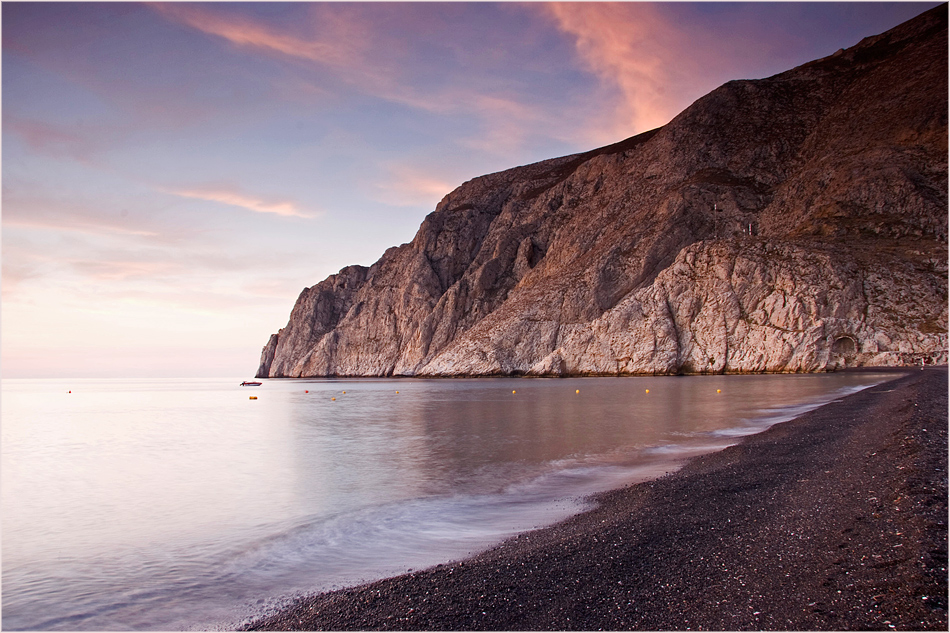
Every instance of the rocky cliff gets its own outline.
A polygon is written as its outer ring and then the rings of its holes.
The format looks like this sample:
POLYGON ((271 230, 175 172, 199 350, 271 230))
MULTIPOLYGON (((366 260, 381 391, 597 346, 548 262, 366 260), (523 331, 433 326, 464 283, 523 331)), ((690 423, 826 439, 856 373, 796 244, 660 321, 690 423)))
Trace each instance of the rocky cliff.
POLYGON ((946 4, 854 47, 764 80, 729 82, 696 102, 665 126, 607 147, 475 178, 445 196, 410 243, 389 249, 372 267, 350 266, 300 294, 287 326, 271 337, 262 354, 258 377, 529 374, 534 375, 823 371, 848 366, 947 363, 948 93, 947 8, 946 4))

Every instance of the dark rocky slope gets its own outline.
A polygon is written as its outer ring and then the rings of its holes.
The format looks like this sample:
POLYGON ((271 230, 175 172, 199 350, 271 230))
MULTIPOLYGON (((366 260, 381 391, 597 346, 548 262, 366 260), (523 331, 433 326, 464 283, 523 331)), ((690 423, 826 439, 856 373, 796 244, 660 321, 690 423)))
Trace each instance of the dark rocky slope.
POLYGON ((372 267, 350 266, 300 294, 287 326, 271 338, 262 355, 258 377, 531 374, 536 375, 829 370, 843 366, 947 363, 947 131, 948 91, 946 4, 854 47, 764 80, 729 82, 693 104, 666 126, 606 147, 475 178, 448 194, 425 220, 411 243, 390 249, 372 267))

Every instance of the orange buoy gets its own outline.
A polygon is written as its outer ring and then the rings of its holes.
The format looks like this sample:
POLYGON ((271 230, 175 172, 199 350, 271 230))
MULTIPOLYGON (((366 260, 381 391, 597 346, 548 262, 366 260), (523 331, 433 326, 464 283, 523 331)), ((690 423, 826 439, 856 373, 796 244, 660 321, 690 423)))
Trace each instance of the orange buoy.
POLYGON ((249 396, 249 399, 252 400, 256 400, 258 399, 257 396, 249 396))
POLYGON ((646 389, 645 392, 646 393, 648 394, 649 393, 649 389, 646 389))

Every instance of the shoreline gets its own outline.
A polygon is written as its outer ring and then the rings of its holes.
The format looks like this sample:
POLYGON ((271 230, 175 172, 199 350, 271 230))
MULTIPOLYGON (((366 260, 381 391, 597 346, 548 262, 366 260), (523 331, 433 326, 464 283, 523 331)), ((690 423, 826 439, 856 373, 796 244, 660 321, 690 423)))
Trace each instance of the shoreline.
POLYGON ((521 534, 473 558, 355 587, 300 598, 280 612, 249 624, 248 630, 314 630, 395 629, 400 630, 739 629, 774 630, 858 629, 947 630, 947 367, 914 370, 781 423, 721 451, 696 457, 671 475, 594 496, 597 507, 549 527, 521 534))
MULTIPOLYGON (((549 379, 554 380, 578 378, 647 378, 670 377, 733 376, 764 375, 814 375, 844 373, 905 373, 920 369, 920 365, 889 365, 883 366, 861 365, 828 370, 802 371, 729 371, 707 372, 653 373, 585 373, 545 374, 513 373, 481 374, 449 374, 427 375, 418 374, 370 375, 361 374, 357 375, 287 376, 264 377, 255 376, 254 380, 293 381, 324 380, 451 380, 474 379, 549 379)), ((945 366, 925 365, 929 369, 938 369, 945 366)))

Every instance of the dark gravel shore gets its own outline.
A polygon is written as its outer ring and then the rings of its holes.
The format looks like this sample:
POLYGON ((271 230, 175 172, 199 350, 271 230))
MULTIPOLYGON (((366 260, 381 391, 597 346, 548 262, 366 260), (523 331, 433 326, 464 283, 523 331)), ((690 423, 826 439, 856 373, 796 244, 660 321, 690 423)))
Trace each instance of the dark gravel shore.
POLYGON ((783 423, 723 451, 695 459, 674 475, 600 495, 598 508, 548 528, 524 534, 470 560, 303 599, 277 615, 254 625, 256 629, 546 630, 697 629, 732 630, 947 630, 947 524, 948 388, 946 367, 915 371, 783 423))

